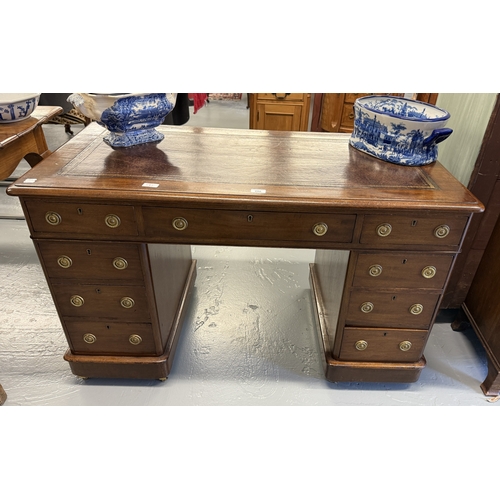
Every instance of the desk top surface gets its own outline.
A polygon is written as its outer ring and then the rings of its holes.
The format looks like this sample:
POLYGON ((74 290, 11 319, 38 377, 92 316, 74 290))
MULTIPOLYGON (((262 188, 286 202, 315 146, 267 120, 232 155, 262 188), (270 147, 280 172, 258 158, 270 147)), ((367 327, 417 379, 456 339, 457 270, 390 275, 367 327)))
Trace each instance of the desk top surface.
POLYGON ((353 207, 376 209, 418 209, 478 212, 483 208, 480 202, 439 163, 423 167, 404 167, 381 161, 354 149, 348 145, 349 135, 305 132, 280 132, 249 130, 164 126, 157 128, 166 136, 161 142, 114 149, 102 140, 108 132, 94 122, 7 189, 9 194, 15 196, 35 196, 146 203, 193 204, 236 208, 246 206, 271 208, 284 206, 319 208, 353 207))

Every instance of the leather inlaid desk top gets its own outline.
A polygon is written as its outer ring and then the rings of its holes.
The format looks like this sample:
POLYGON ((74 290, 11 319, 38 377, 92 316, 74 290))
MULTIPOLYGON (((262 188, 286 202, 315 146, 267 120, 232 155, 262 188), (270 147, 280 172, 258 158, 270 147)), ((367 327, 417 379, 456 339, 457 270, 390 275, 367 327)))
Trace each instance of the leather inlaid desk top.
POLYGON ((273 206, 287 205, 289 209, 322 209, 348 207, 379 209, 433 209, 472 212, 482 211, 482 205, 439 163, 423 167, 403 167, 378 160, 356 150, 348 145, 349 134, 332 134, 182 127, 158 127, 165 135, 164 141, 114 150, 101 139, 108 132, 94 122, 61 150, 54 153, 33 171, 9 188, 8 193, 17 196, 36 196, 43 189, 43 196, 73 197, 76 193, 80 196, 145 202, 149 200, 202 205, 208 203, 225 207, 240 204, 263 207, 271 211, 273 206))

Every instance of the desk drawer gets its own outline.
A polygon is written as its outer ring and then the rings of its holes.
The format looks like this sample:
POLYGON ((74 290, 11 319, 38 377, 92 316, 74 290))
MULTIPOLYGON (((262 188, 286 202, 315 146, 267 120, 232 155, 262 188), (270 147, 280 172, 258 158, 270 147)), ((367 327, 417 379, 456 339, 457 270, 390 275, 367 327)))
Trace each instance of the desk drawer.
POLYGON ((93 234, 119 236, 132 236, 138 234, 134 206, 81 204, 74 203, 40 202, 31 200, 26 202, 30 220, 35 232, 40 232, 64 234, 93 234))
POLYGON ((417 362, 422 356, 428 334, 427 330, 380 329, 359 328, 345 328, 339 356, 339 360, 348 361, 385 362, 417 362))
POLYGON ((93 354, 110 355, 114 354, 135 355, 150 355, 161 354, 161 352, 156 352, 153 332, 151 324, 143 323, 127 323, 72 321, 64 321, 68 335, 73 354, 93 354))
POLYGON ((403 292, 399 291, 389 292, 381 292, 377 289, 371 290, 353 290, 350 295, 347 317, 345 323, 350 326, 388 327, 397 328, 429 329, 437 303, 440 297, 439 293, 431 291, 425 292, 403 292))
POLYGON ((353 286, 360 287, 392 288, 396 287, 407 288, 420 288, 443 289, 454 255, 444 254, 391 253, 386 253, 362 253, 358 255, 353 281, 353 286))
POLYGON ((454 216, 428 217, 392 215, 367 215, 364 219, 360 242, 364 244, 381 246, 398 245, 410 245, 455 246, 459 245, 468 220, 467 216, 454 216))
POLYGON ((121 321, 142 322, 150 322, 150 316, 145 288, 138 286, 116 286, 83 284, 54 284, 52 287, 61 316, 88 317, 96 317, 114 319, 121 321))
POLYGON ((52 240, 40 240, 35 243, 39 249, 48 275, 52 278, 85 279, 97 278, 101 280, 115 279, 120 280, 143 280, 143 274, 141 265, 140 252, 141 245, 127 244, 82 242, 72 242, 52 240))
POLYGON ((275 240, 317 242, 315 241, 351 243, 356 217, 355 215, 292 213, 210 210, 163 208, 144 207, 143 212, 146 237, 167 237, 172 240, 193 243, 215 243, 224 244, 225 240, 240 240, 244 241, 275 240))

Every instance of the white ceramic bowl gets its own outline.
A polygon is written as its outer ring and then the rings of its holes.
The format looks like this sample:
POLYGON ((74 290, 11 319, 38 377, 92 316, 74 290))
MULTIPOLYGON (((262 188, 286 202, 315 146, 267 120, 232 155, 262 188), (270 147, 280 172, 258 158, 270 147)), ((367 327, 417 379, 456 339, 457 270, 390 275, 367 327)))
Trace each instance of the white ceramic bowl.
POLYGON ((39 100, 41 93, 0 93, 0 123, 9 123, 23 120, 29 117, 38 105, 39 100))
POLYGON ((68 101, 83 114, 89 118, 96 121, 109 130, 110 134, 104 137, 104 141, 113 147, 126 147, 148 142, 154 142, 164 139, 163 135, 154 129, 161 124, 174 107, 176 99, 176 94, 168 93, 135 93, 109 94, 87 93, 75 93, 68 96, 68 101))

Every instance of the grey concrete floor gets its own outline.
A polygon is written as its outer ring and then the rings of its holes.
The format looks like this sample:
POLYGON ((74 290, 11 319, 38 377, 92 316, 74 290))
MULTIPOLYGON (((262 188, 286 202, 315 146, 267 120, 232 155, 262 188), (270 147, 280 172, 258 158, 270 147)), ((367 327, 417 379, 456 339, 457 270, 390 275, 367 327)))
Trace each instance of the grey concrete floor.
MULTIPOLYGON (((171 373, 167 382, 122 380, 82 380, 72 375, 63 355, 67 346, 54 306, 17 200, 6 196, 4 186, 0 193, 0 222, 0 381, 9 396, 4 406, 193 406, 479 406, 500 407, 483 394, 479 386, 487 372, 485 353, 471 329, 461 333, 450 330, 450 316, 436 322, 425 351, 427 365, 417 383, 409 384, 329 383, 324 378, 310 296, 308 264, 314 260, 314 250, 298 250, 197 246, 191 248, 198 263, 198 275, 193 298, 188 311, 171 373)), ((240 102, 212 101, 191 118, 187 125, 238 128, 248 128, 249 117, 245 98, 240 102)), ((55 149, 69 138, 60 125, 45 125, 45 130, 50 148, 55 149)), ((29 168, 21 163, 15 176, 29 168)))

